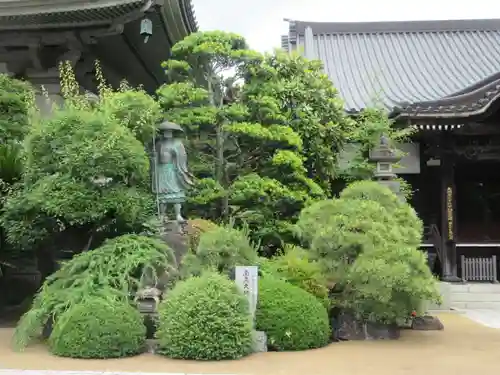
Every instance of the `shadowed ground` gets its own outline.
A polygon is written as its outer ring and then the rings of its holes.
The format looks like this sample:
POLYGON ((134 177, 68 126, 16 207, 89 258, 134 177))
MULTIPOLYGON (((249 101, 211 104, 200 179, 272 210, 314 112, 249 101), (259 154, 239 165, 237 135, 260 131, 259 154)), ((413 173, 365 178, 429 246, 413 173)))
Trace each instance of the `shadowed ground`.
POLYGON ((269 353, 256 354, 238 361, 209 362, 176 361, 157 356, 147 355, 125 359, 100 361, 94 360, 77 360, 52 357, 43 346, 31 347, 22 353, 13 353, 9 346, 12 329, 0 329, 0 368, 52 370, 67 370, 153 372, 222 374, 226 373, 239 374, 272 375, 404 375, 442 375, 446 373, 455 375, 486 374, 496 373, 500 367, 500 358, 498 354, 500 345, 500 330, 486 327, 474 322, 459 314, 446 313, 438 315, 445 326, 445 330, 432 332, 416 331, 404 331, 400 340, 394 341, 348 342, 333 344, 325 348, 303 352, 269 353))

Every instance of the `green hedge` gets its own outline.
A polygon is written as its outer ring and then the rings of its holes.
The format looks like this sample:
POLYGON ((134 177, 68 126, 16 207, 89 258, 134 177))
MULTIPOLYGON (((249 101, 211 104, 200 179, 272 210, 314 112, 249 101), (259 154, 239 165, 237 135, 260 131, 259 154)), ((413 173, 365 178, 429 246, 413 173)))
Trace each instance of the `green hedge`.
POLYGON ((90 359, 100 359, 124 357, 138 354, 142 352, 145 346, 146 334, 146 328, 143 322, 143 318, 137 309, 123 302, 101 298, 89 298, 69 309, 57 319, 54 329, 49 338, 49 350, 57 356, 90 359))
POLYGON ((256 329, 267 333, 269 349, 277 351, 294 351, 322 347, 329 343, 331 332, 327 310, 323 304, 314 296, 300 288, 281 280, 270 277, 262 277, 259 281, 259 293, 256 317, 256 329))
POLYGON ((183 359, 210 360, 237 359, 249 354, 252 348, 252 324, 247 300, 238 290, 234 282, 219 274, 213 273, 205 273, 199 277, 193 277, 178 283, 159 307, 159 322, 156 336, 159 341, 159 353, 172 358, 183 359))

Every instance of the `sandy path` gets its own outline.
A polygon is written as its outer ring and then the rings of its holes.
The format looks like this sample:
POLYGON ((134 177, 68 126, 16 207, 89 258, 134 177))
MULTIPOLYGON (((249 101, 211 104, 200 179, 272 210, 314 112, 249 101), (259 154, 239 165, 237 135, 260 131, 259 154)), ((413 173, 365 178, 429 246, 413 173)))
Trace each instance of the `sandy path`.
POLYGON ((484 327, 458 314, 440 314, 445 327, 444 331, 432 332, 404 331, 401 339, 396 341, 348 342, 333 344, 325 348, 303 352, 269 353, 256 354, 238 361, 209 362, 178 361, 150 355, 118 360, 78 360, 52 357, 43 346, 32 347, 21 353, 15 353, 8 347, 12 329, 0 329, 0 367, 4 368, 56 370, 118 371, 222 374, 226 373, 239 374, 271 375, 388 375, 425 375, 440 375, 447 373, 455 375, 486 374, 497 373, 500 368, 500 358, 498 354, 500 346, 500 330, 484 327))

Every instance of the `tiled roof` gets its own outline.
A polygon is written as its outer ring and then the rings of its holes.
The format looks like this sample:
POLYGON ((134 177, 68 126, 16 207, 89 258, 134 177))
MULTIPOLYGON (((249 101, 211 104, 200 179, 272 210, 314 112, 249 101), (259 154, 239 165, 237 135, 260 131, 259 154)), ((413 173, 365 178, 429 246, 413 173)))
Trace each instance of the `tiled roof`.
POLYGON ((197 31, 197 25, 191 0, 165 0, 161 1, 151 0, 46 0, 2 0, 0 4, 0 30, 36 29, 41 28, 83 27, 87 26, 107 25, 118 19, 146 10, 155 5, 160 5, 168 9, 168 11, 179 10, 188 32, 197 31))
POLYGON ((451 114, 482 109, 498 97, 500 92, 500 31, 500 19, 483 20, 349 23, 323 23, 290 21, 289 35, 282 38, 282 46, 286 49, 302 49, 307 57, 323 60, 325 70, 345 101, 347 110, 357 111, 381 102, 388 110, 398 106, 403 112, 420 113, 426 108, 428 114, 447 112, 451 114))
POLYGON ((73 0, 64 1, 60 0, 48 0, 44 2, 33 0, 20 0, 14 1, 0 2, 0 29, 4 30, 21 28, 60 27, 65 25, 72 26, 84 26, 104 24, 108 24, 114 20, 136 11, 138 11, 149 2, 146 0, 101 0, 95 1, 73 0))

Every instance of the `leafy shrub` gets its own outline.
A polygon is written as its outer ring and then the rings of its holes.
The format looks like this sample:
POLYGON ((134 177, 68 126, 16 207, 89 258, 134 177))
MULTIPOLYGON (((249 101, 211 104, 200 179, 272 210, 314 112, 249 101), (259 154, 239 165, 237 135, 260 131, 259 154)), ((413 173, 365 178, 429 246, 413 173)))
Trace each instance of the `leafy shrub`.
POLYGON ((257 251, 249 239, 245 230, 239 230, 231 226, 221 226, 201 234, 198 246, 195 251, 187 254, 184 258, 182 263, 184 275, 199 275, 205 270, 213 270, 224 274, 229 275, 235 266, 254 265, 257 263, 258 259, 257 251))
POLYGON ((266 331, 268 338, 268 345, 271 350, 281 351, 302 350, 321 347, 329 344, 330 332, 328 313, 323 304, 314 296, 300 288, 281 280, 270 277, 261 277, 259 281, 259 293, 256 317, 256 326, 258 330, 266 331))
POLYGON ((329 291, 327 285, 327 279, 320 264, 316 261, 310 259, 310 254, 305 250, 299 247, 287 245, 284 249, 283 253, 261 263, 261 269, 263 274, 272 276, 276 278, 280 278, 292 284, 301 288, 315 296, 327 306, 329 305, 329 291))
POLYGON ((31 85, 27 82, 15 79, 5 74, 0 74, 0 139, 2 144, 8 141, 21 141, 29 129, 31 123, 33 111, 35 107, 35 94, 31 85))
MULTIPOLYGON (((331 262, 350 263, 361 253, 370 249, 383 246, 387 243, 402 243, 402 235, 394 220, 384 208, 376 202, 372 201, 337 199, 335 203, 335 210, 328 219, 328 223, 310 230, 315 233, 311 245, 311 251, 316 258, 331 262)), ((332 207, 331 203, 327 204, 332 207)))
POLYGON ((187 233, 189 240, 189 249, 195 252, 198 246, 201 234, 202 234, 215 229, 219 227, 211 221, 203 219, 193 219, 188 221, 187 233))
POLYGON ((171 249, 162 242, 152 238, 135 235, 124 235, 107 241, 99 248, 76 255, 69 261, 63 264, 61 268, 46 279, 40 291, 35 298, 31 309, 21 318, 14 335, 14 346, 22 349, 39 336, 45 323, 53 316, 56 320, 74 305, 86 303, 87 299, 97 296, 118 301, 127 301, 134 292, 144 284, 154 284, 158 278, 159 274, 169 274, 172 279, 176 276, 175 258, 171 249))
POLYGON ((116 119, 101 112, 84 109, 66 108, 54 110, 50 117, 43 120, 41 124, 33 125, 26 139, 27 156, 27 171, 36 176, 50 175, 56 173, 68 174, 85 182, 100 176, 113 179, 114 183, 126 181, 130 185, 147 181, 149 176, 149 161, 142 143, 135 138, 132 131, 121 125, 116 119))
POLYGON ((318 228, 327 225, 328 221, 330 220, 331 216, 339 212, 343 207, 339 205, 339 200, 333 199, 327 200, 320 200, 306 207, 300 212, 298 220, 295 226, 296 235, 301 239, 304 244, 310 244, 315 234, 315 230, 312 228, 318 228))
POLYGON ((172 358, 206 360, 238 359, 250 353, 252 346, 252 324, 247 300, 238 290, 236 284, 224 276, 212 273, 206 273, 199 277, 194 277, 178 283, 159 307, 159 328, 157 332, 159 343, 160 353, 172 358))
POLYGON ((96 358, 102 359, 123 357, 141 353, 144 348, 146 336, 146 328, 143 322, 143 318, 136 308, 123 301, 119 301, 102 298, 89 298, 83 303, 76 304, 63 313, 57 321, 48 341, 50 351, 56 355, 66 357, 91 359, 96 358))
POLYGON ((309 232, 305 233, 310 244, 311 252, 327 274, 329 281, 334 281, 336 294, 333 302, 336 306, 349 309, 358 315, 360 319, 386 323, 398 323, 400 319, 407 318, 412 311, 418 311, 424 300, 439 301, 435 281, 422 254, 417 247, 421 242, 422 224, 411 207, 397 198, 389 189, 374 182, 363 181, 353 183, 342 192, 340 199, 319 203, 302 214, 298 225, 304 232, 309 225, 309 232), (313 227, 315 219, 318 224, 313 227))
POLYGON ((423 233, 423 226, 422 222, 418 217, 414 209, 408 204, 399 198, 387 187, 375 181, 368 180, 355 182, 346 187, 340 194, 340 199, 356 199, 376 202, 386 209, 389 215, 393 216, 397 225, 402 233, 402 238, 407 245, 416 247, 420 246, 423 233))
POLYGON ((145 144, 151 142, 157 124, 161 119, 162 115, 159 105, 154 98, 141 89, 134 89, 126 85, 122 85, 121 90, 117 92, 109 92, 105 94, 99 110, 115 117, 121 124, 131 130, 137 139, 145 144))
POLYGON ((347 278, 347 285, 342 297, 346 307, 353 309, 363 320, 387 323, 399 323, 403 319, 409 317, 413 311, 421 314, 422 301, 429 301, 440 302, 440 296, 436 287, 436 282, 428 266, 424 253, 415 248, 403 247, 395 248, 380 248, 360 255, 349 270, 347 278))

